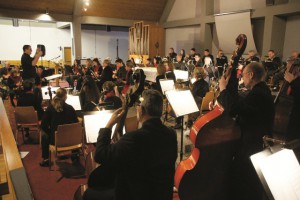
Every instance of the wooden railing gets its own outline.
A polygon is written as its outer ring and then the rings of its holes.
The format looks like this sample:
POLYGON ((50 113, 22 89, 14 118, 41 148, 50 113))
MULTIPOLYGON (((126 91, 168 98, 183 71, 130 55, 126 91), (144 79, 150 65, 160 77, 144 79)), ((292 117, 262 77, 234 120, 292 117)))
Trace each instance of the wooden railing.
MULTIPOLYGON (((8 194, 2 196, 2 200, 8 200, 33 199, 32 193, 29 184, 21 158, 14 138, 12 129, 10 125, 4 105, 2 100, 0 97, 0 133, 1 143, 3 151, 3 157, 7 180, 9 189, 8 194)), ((1 200, 1 195, 0 198, 1 200)))

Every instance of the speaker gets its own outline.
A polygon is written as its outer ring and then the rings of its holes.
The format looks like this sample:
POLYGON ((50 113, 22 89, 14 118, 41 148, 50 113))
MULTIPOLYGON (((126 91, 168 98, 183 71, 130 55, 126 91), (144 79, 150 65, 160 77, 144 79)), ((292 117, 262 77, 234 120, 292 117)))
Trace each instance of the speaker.
POLYGON ((275 1, 276 0, 266 0, 266 5, 269 6, 274 5, 275 1))
POLYGON ((107 32, 111 32, 111 26, 110 25, 106 25, 106 30, 107 32))
POLYGON ((38 44, 37 47, 38 48, 43 52, 42 57, 44 57, 46 53, 46 50, 44 45, 40 44, 38 44))

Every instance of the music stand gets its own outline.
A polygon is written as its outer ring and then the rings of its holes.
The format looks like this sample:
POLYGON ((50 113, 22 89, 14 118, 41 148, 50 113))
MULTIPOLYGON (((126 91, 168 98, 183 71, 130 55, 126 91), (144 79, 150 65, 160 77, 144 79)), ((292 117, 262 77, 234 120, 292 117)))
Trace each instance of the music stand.
MULTIPOLYGON (((44 77, 47 82, 48 86, 48 89, 49 99, 52 100, 52 93, 55 94, 55 92, 59 87, 57 88, 56 86, 56 89, 54 91, 50 88, 52 88, 50 85, 50 80, 56 79, 57 78, 62 77, 62 74, 54 74, 56 75, 52 75, 45 77, 44 77)), ((44 95, 44 94, 47 95, 47 93, 42 91, 42 95, 44 95)), ((43 97, 44 100, 44 96, 43 97)), ((47 97, 46 99, 48 99, 47 97)))
MULTIPOLYGON (((97 139, 99 134, 99 130, 102 128, 106 128, 105 127, 110 119, 114 111, 115 110, 105 110, 101 111, 97 111, 84 113, 84 124, 86 140, 87 143, 97 143, 97 139)), ((116 125, 114 125, 112 129, 112 133, 113 133, 116 127, 116 125)), ((112 135, 111 133, 111 139, 113 136, 113 134, 112 135)), ((123 128, 123 132, 124 134, 124 130, 123 128)))
POLYGON ((176 116, 181 118, 181 125, 182 123, 181 132, 181 143, 180 156, 180 160, 182 160, 183 154, 183 133, 184 115, 187 115, 195 112, 199 112, 199 110, 192 94, 190 90, 170 90, 165 92, 168 100, 171 105, 176 116))
MULTIPOLYGON (((167 79, 160 79, 159 82, 160 85, 162 90, 163 95, 165 95, 165 92, 170 90, 174 90, 175 88, 175 84, 173 80, 167 79)), ((167 121, 168 113, 168 101, 167 99, 165 111, 165 115, 164 122, 167 121)))
MULTIPOLYGON (((263 151, 253 155, 250 158, 253 165, 264 188, 269 200, 283 200, 287 199, 292 200, 296 200, 300 199, 300 175, 299 156, 300 144, 299 139, 298 141, 292 142, 288 144, 278 144, 268 148, 263 151)), ((276 143, 278 140, 271 139, 270 141, 276 143)))
POLYGON ((52 97, 54 97, 56 93, 56 90, 60 88, 60 87, 44 86, 45 87, 41 87, 42 95, 43 100, 52 100, 52 97))

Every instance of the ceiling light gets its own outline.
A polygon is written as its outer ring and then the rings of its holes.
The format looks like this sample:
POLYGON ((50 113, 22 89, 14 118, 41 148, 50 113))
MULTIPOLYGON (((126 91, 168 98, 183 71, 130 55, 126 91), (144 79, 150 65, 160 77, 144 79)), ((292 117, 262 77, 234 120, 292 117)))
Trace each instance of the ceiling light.
POLYGON ((85 5, 88 6, 89 6, 89 2, 85 2, 85 5))
POLYGON ((87 8, 84 8, 84 11, 87 11, 87 8))
POLYGON ((49 11, 47 7, 45 14, 48 15, 49 15, 49 11))

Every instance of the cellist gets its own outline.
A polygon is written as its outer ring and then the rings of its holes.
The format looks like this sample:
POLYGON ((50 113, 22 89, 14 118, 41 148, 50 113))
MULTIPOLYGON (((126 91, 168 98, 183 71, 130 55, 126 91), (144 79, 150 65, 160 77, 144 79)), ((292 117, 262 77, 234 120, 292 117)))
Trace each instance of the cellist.
POLYGON ((228 83, 229 77, 225 78, 224 76, 219 80, 220 94, 217 101, 226 109, 224 110, 229 110, 232 117, 237 117, 237 121, 241 129, 241 138, 239 142, 238 149, 234 157, 232 172, 232 190, 228 199, 234 200, 236 199, 251 200, 255 199, 256 200, 264 199, 264 192, 252 164, 250 160, 250 156, 263 150, 263 144, 262 137, 265 135, 271 134, 275 110, 273 100, 270 89, 265 82, 265 71, 262 65, 256 62, 246 65, 242 73, 245 87, 251 90, 245 98, 240 98, 234 94, 232 94, 226 88, 230 87, 228 83))

